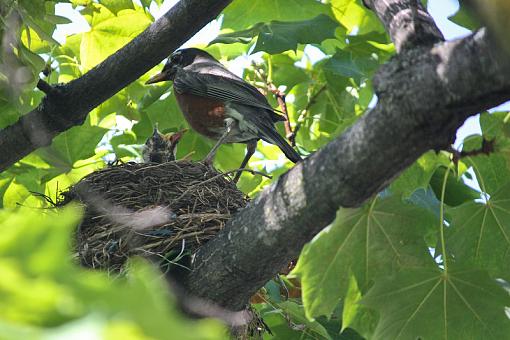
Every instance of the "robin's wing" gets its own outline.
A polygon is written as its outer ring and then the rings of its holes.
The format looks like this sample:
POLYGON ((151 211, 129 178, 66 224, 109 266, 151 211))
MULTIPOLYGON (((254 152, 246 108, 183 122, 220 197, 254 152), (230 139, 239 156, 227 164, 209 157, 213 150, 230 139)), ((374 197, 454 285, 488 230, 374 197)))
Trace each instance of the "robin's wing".
POLYGON ((180 70, 174 80, 174 89, 179 93, 186 93, 216 99, 221 101, 234 103, 258 108, 270 111, 271 117, 273 121, 286 120, 283 117, 275 113, 265 97, 253 86, 243 81, 210 74, 206 74, 180 70))
POLYGON ((239 107, 235 104, 230 108, 242 114, 245 121, 247 121, 248 125, 252 127, 251 130, 255 132, 259 138, 269 143, 276 145, 281 149, 288 159, 295 163, 303 159, 301 157, 277 131, 273 122, 267 119, 263 115, 257 114, 257 110, 253 108, 239 107))

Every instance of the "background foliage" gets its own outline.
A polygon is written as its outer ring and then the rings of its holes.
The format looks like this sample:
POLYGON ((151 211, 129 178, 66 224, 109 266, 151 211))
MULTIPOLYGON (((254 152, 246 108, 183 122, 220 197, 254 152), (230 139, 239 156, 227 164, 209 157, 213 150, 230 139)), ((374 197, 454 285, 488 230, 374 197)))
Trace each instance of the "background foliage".
MULTIPOLYGON (((292 297, 286 300, 281 285, 271 280, 259 294, 262 302, 255 305, 277 338, 349 339, 468 338, 483 339, 506 338, 510 331, 510 323, 505 313, 510 304, 508 293, 510 234, 509 176, 510 136, 507 111, 481 114, 482 135, 469 136, 463 143, 464 151, 480 149, 483 140, 494 141, 494 153, 467 156, 454 163, 451 152, 427 152, 387 189, 360 209, 339 209, 336 221, 304 248, 295 270, 284 281, 292 297)), ((140 148, 157 121, 164 132, 176 131, 186 126, 168 84, 147 87, 142 84, 158 70, 153 70, 92 111, 85 123, 58 136, 49 147, 39 149, 0 175, 0 300, 0 338, 39 338, 85 334, 108 338, 225 338, 224 329, 215 321, 189 322, 178 314, 158 275, 146 265, 135 261, 127 278, 114 280, 102 274, 85 271, 72 264, 69 248, 70 235, 79 218, 79 211, 73 208, 57 213, 47 209, 49 202, 31 193, 42 193, 55 200, 60 190, 116 159, 127 161, 140 158, 140 148)), ((379 20, 356 0, 313 1, 235 0, 221 15, 221 34, 204 48, 228 65, 244 65, 244 78, 267 92, 267 81, 284 90, 299 152, 306 156, 334 138, 355 122, 375 101, 370 79, 376 70, 395 52, 379 20), (305 49, 308 45, 323 57, 312 61, 305 49)), ((0 62, 0 129, 9 125, 38 105, 44 95, 34 87, 40 76, 52 85, 79 77, 135 37, 154 20, 149 9, 162 1, 100 0, 41 1, 9 0, 0 7, 2 50, 0 62), (70 21, 54 13, 57 2, 71 3, 89 23, 90 31, 69 36, 62 45, 52 37, 56 26, 70 21)), ((275 178, 291 166, 276 147, 261 143, 249 166, 272 174, 275 178)), ((206 155, 213 143, 189 131, 179 145, 178 158, 189 154, 197 161, 206 155)), ((238 167, 245 151, 241 144, 221 147, 215 165, 223 171, 238 167)), ((265 178, 244 174, 239 187, 252 197, 271 181, 265 178)), ((450 20, 472 30, 478 26, 462 7, 450 20)), ((275 107, 277 103, 269 92, 268 98, 275 107)))

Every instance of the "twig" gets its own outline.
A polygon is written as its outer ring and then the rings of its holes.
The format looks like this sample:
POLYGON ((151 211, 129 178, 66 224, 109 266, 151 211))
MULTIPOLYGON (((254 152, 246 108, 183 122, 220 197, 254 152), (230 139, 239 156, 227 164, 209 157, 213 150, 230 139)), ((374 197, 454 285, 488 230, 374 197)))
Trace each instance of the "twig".
MULTIPOLYGON (((305 117, 309 112, 310 108, 316 103, 318 97, 327 89, 327 85, 325 83, 316 93, 312 95, 306 106, 301 112, 297 120, 296 125, 294 129, 294 140, 297 135, 297 134, 301 127, 302 122, 304 121, 305 117)), ((295 141, 292 142, 295 144, 295 141)))
POLYGON ((274 94, 276 98, 279 105, 280 109, 283 114, 285 118, 284 125, 285 129, 286 137, 291 143, 294 148, 295 145, 295 134, 292 129, 288 113, 286 102, 285 100, 286 96, 284 92, 279 90, 273 82, 268 79, 267 75, 262 72, 261 71, 256 63, 252 61, 252 63, 256 76, 266 84, 267 90, 274 94))
POLYGON ((290 300, 289 299, 290 296, 289 291, 285 283, 282 279, 280 275, 278 274, 276 274, 276 277, 275 277, 279 284, 282 289, 283 287, 285 296, 284 301, 290 300))
POLYGON ((56 202, 54 202, 52 198, 49 196, 45 194, 33 191, 29 191, 32 195, 36 197, 43 198, 46 202, 50 204, 54 207, 58 206, 56 202))
POLYGON ((413 21, 416 22, 418 18, 418 0, 411 0, 410 3, 411 12, 412 12, 413 21))
POLYGON ((244 168, 240 168, 238 169, 233 170, 223 173, 221 173, 201 182, 198 183, 187 188, 175 201, 179 201, 189 192, 196 187, 213 181, 217 179, 218 178, 226 176, 230 174, 236 173, 244 171, 249 172, 255 175, 260 175, 267 178, 272 179, 272 176, 266 174, 252 169, 244 168))
POLYGON ((42 79, 39 79, 39 80, 36 86, 37 86, 37 88, 43 92, 48 95, 51 95, 55 93, 56 91, 56 89, 52 86, 42 79))
POLYGON ((272 176, 262 172, 255 170, 247 168, 239 168, 235 170, 234 170, 224 173, 224 175, 230 174, 236 172, 234 173, 241 172, 248 172, 254 175, 259 175, 265 177, 269 179, 272 179, 272 176))
POLYGON ((268 88, 275 96, 278 102, 282 112, 285 118, 284 125, 286 134, 286 138, 290 141, 292 146, 295 147, 295 134, 291 126, 286 103, 286 96, 284 92, 279 90, 273 83, 268 83, 268 88))
MULTIPOLYGON (((141 248, 136 248, 133 250, 138 251, 140 251, 147 254, 161 258, 163 261, 162 267, 163 265, 167 265, 169 264, 178 266, 189 271, 192 269, 178 262, 178 260, 172 260, 168 259, 164 256, 158 253, 154 252, 141 248)), ((181 254, 177 255, 180 256, 181 254)), ((170 268, 170 266, 167 267, 170 268)), ((168 268, 167 271, 169 270, 168 268)))
POLYGON ((411 0, 410 3, 411 12, 412 16, 412 24, 414 28, 414 29, 416 33, 419 29, 418 18, 418 0, 411 0))
POLYGON ((195 153, 195 151, 192 151, 190 152, 178 160, 188 161, 191 161, 192 157, 195 153))
POLYGON ((451 146, 446 150, 453 154, 453 161, 456 165, 460 159, 467 157, 471 157, 480 155, 485 154, 483 155, 488 155, 494 152, 495 146, 495 139, 489 141, 489 140, 484 139, 483 138, 481 148, 468 151, 460 151, 456 150, 451 146))

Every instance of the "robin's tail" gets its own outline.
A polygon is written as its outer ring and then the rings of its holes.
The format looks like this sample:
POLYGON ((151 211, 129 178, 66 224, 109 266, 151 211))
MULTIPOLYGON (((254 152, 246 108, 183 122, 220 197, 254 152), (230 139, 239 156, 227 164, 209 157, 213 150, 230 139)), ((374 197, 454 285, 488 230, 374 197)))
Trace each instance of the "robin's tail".
POLYGON ((258 126, 261 131, 261 139, 265 140, 265 141, 278 146, 282 151, 288 159, 295 163, 296 163, 302 160, 301 156, 290 146, 287 142, 276 130, 272 124, 270 126, 266 126, 270 124, 263 124, 263 126, 258 126))

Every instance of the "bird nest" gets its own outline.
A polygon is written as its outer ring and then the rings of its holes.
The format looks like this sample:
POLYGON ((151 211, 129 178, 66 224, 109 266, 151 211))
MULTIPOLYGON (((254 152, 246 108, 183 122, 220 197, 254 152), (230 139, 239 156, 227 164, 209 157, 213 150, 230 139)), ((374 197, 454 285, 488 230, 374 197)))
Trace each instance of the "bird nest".
POLYGON ((239 191, 229 178, 205 165, 188 161, 177 161, 159 164, 153 163, 129 163, 111 166, 88 175, 62 195, 61 206, 77 199, 85 208, 85 214, 76 234, 76 249, 79 260, 84 266, 116 272, 122 271, 126 260, 133 255, 142 256, 158 263, 164 268, 169 268, 187 254, 193 254, 202 245, 217 234, 235 212, 247 205, 247 197, 239 191))

